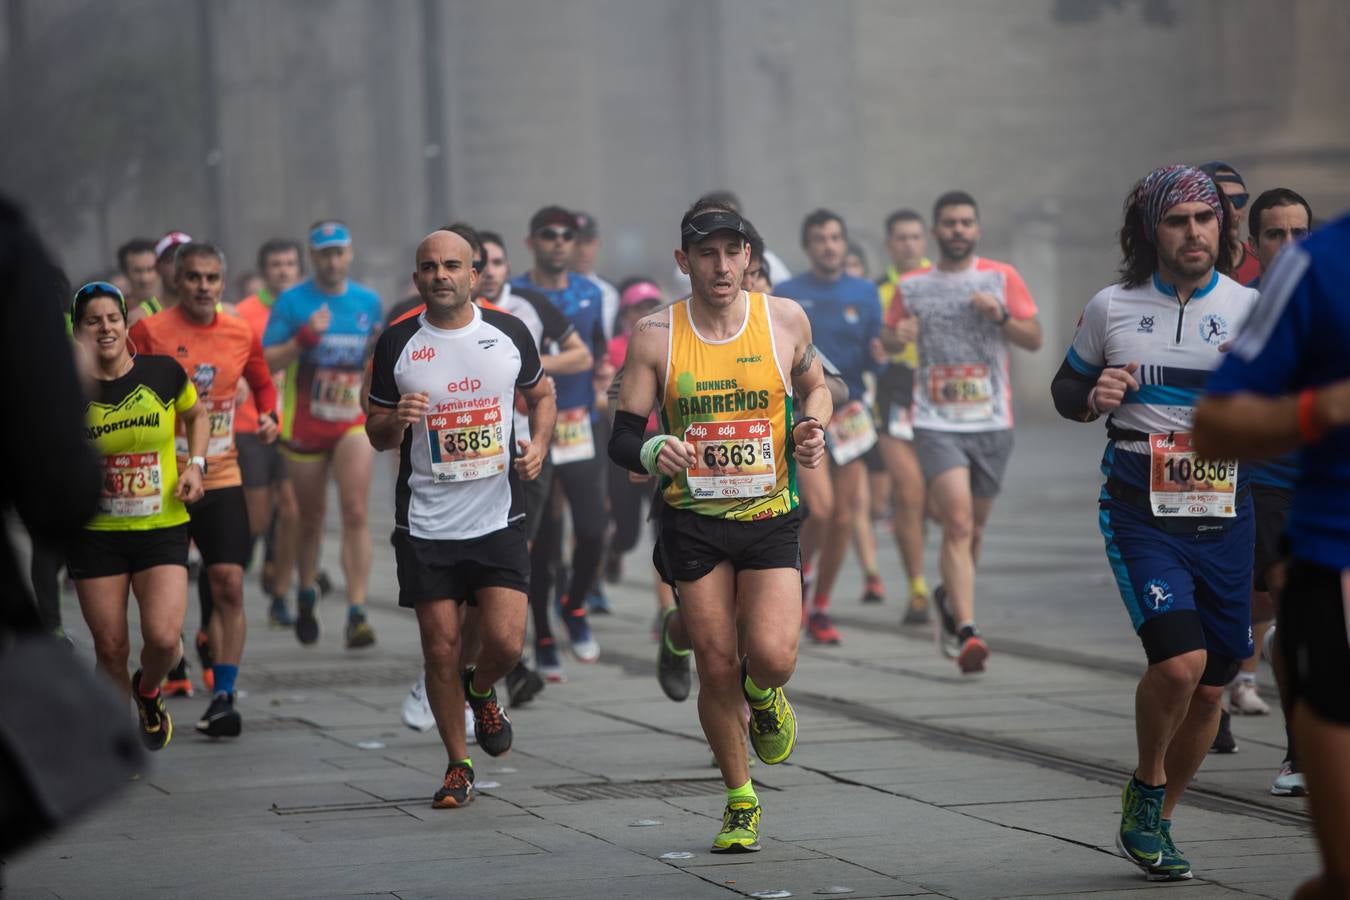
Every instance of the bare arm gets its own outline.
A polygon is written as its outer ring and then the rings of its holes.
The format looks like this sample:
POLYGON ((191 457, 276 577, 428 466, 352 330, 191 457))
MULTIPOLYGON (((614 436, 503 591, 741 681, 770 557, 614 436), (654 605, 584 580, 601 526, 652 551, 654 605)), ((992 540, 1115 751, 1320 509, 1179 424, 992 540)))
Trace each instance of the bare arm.
POLYGON ((517 443, 520 453, 514 464, 518 475, 525 480, 532 480, 538 476, 553 435, 557 412, 555 384, 546 374, 530 387, 519 391, 527 403, 531 440, 518 439, 517 443))
MULTIPOLYGON (((1207 458, 1237 457, 1246 458, 1268 458, 1297 449, 1306 442, 1299 431, 1299 395, 1266 396, 1250 392, 1240 392, 1230 395, 1207 395, 1197 405, 1194 423, 1194 436, 1198 453, 1207 458)), ((1350 380, 1343 380, 1318 389, 1314 392, 1313 419, 1324 431, 1350 426, 1350 380)))
POLYGON ((405 430, 412 424, 427 414, 429 409, 429 395, 425 392, 403 393, 396 407, 392 408, 372 403, 364 428, 372 445, 378 451, 382 451, 397 448, 402 442, 405 430))
POLYGON ((1040 349, 1042 343, 1043 333, 1041 324, 1037 316, 1025 319, 1009 318, 1003 326, 1004 331, 1011 343, 1026 350, 1034 352, 1040 349))
POLYGON ((572 331, 564 340, 557 354, 541 357, 541 363, 545 372, 550 375, 562 375, 579 373, 592 369, 594 362, 593 355, 578 333, 572 331))
POLYGON ((619 388, 617 409, 645 417, 655 408, 659 392, 659 372, 665 371, 669 329, 669 313, 664 309, 642 319, 635 325, 624 366, 624 374, 619 388))
MULTIPOLYGON (((204 403, 199 400, 194 405, 178 414, 183 420, 187 437, 189 459, 197 457, 205 457, 210 428, 209 417, 206 412, 204 403)), ((179 499, 186 503, 194 503, 200 499, 204 493, 203 480, 204 474, 198 466, 190 463, 180 475, 176 493, 179 499)))
POLYGON ((793 362, 790 371, 797 408, 801 410, 793 427, 794 455, 798 462, 809 468, 815 468, 823 461, 825 450, 825 427, 833 416, 833 402, 829 386, 812 339, 809 319, 797 304, 793 303, 786 308, 792 311, 786 322, 793 335, 793 362))

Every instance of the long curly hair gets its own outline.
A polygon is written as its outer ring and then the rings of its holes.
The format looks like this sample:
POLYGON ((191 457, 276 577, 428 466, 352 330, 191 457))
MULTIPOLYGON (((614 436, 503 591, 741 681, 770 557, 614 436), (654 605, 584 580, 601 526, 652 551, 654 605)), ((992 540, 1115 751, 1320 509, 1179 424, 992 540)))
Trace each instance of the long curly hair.
MULTIPOLYGON (((1132 190, 1124 204, 1124 223, 1119 233, 1119 240, 1122 256, 1118 274, 1122 285, 1127 288, 1139 287, 1148 282, 1158 267, 1156 245, 1147 238, 1144 226, 1143 212, 1132 190)), ((1223 217, 1219 229, 1219 244, 1215 267, 1223 275, 1232 276, 1234 256, 1227 223, 1233 221, 1235 210, 1226 194, 1216 184, 1216 188, 1223 210, 1223 217)))

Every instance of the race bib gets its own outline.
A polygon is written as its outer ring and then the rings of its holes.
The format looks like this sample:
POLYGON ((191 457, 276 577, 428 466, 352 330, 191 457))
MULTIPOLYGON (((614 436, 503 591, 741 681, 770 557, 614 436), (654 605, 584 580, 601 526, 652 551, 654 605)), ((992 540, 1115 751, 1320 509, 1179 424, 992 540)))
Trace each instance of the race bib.
POLYGON ((117 518, 151 516, 162 510, 161 471, 158 452, 106 456, 102 458, 104 474, 99 506, 99 513, 117 518))
POLYGON ((1150 434, 1149 440, 1151 465, 1150 504, 1155 517, 1234 517, 1236 513, 1236 492, 1238 476, 1237 461, 1202 460, 1197 458, 1192 445, 1192 435, 1188 432, 1150 434))
POLYGON ((912 442, 914 435, 912 413, 912 408, 896 404, 892 404, 887 425, 887 433, 893 438, 912 442))
POLYGON ((989 365, 982 363, 966 364, 930 364, 927 368, 929 401, 937 416, 951 422, 974 423, 992 419, 994 411, 992 382, 989 365))
POLYGON ((595 455, 595 448, 589 408, 583 406, 558 411, 550 453, 550 457, 554 465, 559 465, 593 459, 595 455))
POLYGON ((312 417, 329 422, 349 422, 361 416, 360 393, 362 382, 362 373, 358 370, 318 368, 315 372, 312 384, 310 410, 312 417))
POLYGON ((696 461, 687 471, 687 483, 691 496, 698 499, 739 498, 757 498, 774 493, 776 486, 776 464, 771 423, 766 419, 693 423, 686 428, 684 440, 694 446, 696 461))
POLYGON ((439 483, 463 482, 495 476, 505 472, 508 459, 503 414, 498 404, 487 408, 426 415, 425 420, 430 453, 432 477, 439 483))
POLYGON ((866 406, 860 400, 853 400, 835 413, 827 428, 831 456, 837 465, 844 465, 862 456, 876 443, 877 437, 872 418, 866 406))
MULTIPOLYGON (((205 402, 209 423, 209 436, 206 453, 209 458, 219 456, 234 448, 234 436, 235 397, 218 400, 207 398, 205 402)), ((178 455, 185 458, 190 454, 186 435, 176 435, 175 444, 178 455)))

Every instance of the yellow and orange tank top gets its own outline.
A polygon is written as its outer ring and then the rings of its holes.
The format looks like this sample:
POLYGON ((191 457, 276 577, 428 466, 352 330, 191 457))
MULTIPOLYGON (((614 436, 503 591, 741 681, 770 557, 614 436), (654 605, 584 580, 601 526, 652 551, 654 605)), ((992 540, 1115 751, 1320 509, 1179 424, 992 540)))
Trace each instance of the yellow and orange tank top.
POLYGON ((735 335, 723 341, 710 341, 699 334, 693 322, 688 298, 670 306, 670 344, 660 412, 663 431, 695 445, 696 463, 673 478, 663 478, 663 497, 668 505, 715 518, 751 521, 786 515, 799 505, 791 433, 793 417, 791 385, 778 363, 768 298, 759 292, 747 296, 745 323, 735 335))

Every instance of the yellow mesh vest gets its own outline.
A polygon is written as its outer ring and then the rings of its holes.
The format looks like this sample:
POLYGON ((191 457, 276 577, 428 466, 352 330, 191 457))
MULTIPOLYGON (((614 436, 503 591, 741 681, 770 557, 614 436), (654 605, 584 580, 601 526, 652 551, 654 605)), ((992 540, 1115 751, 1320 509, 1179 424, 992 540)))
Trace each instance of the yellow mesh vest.
POLYGON ((747 294, 747 314, 744 326, 735 336, 719 343, 701 338, 693 325, 687 298, 670 307, 670 346, 661 411, 663 431, 695 444, 697 463, 672 479, 663 478, 663 496, 668 505, 711 517, 750 521, 785 515, 797 507, 798 497, 791 440, 792 400, 789 384, 777 361, 767 297, 760 293, 747 294))

